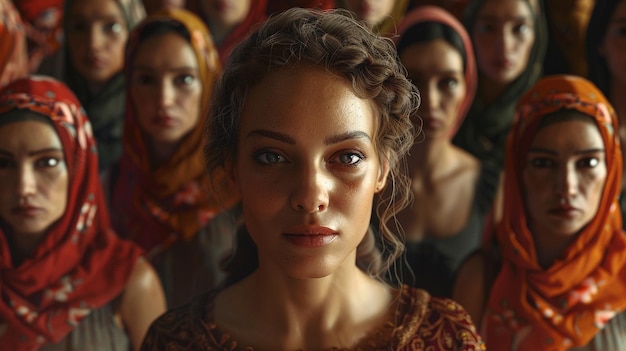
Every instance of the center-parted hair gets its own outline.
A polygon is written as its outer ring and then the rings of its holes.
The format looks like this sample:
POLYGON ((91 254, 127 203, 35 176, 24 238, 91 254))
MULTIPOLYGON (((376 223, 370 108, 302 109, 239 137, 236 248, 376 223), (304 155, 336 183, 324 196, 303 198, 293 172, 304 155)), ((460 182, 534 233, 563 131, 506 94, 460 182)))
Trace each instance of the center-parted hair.
MULTIPOLYGON (((414 141, 414 130, 410 117, 419 106, 419 96, 416 88, 407 80, 405 71, 390 40, 375 34, 349 12, 342 10, 325 11, 294 8, 269 18, 233 51, 224 69, 223 75, 217 85, 207 128, 208 140, 205 150, 209 174, 224 165, 225 159, 236 156, 241 112, 250 89, 261 82, 265 76, 272 72, 296 65, 313 65, 322 67, 350 83, 354 94, 360 98, 371 100, 377 112, 376 131, 373 139, 378 156, 389 163, 390 173, 386 187, 376 209, 381 223, 379 230, 387 264, 377 264, 372 260, 359 266, 375 276, 379 276, 404 249, 398 227, 395 233, 386 226, 398 211, 406 206, 410 200, 409 181, 406 175, 403 160, 414 141)), ((373 236, 369 234, 359 248, 358 257, 367 256, 364 247, 374 247, 371 243, 373 236)), ((256 267, 249 267, 248 273, 256 267)))

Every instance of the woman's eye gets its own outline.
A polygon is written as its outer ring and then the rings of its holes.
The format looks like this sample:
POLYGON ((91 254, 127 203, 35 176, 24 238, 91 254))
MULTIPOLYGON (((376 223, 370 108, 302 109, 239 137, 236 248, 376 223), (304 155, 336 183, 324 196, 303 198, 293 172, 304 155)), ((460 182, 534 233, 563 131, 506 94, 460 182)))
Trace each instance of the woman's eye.
POLYGON ((286 160, 280 155, 274 152, 259 152, 261 153, 257 153, 255 157, 258 162, 262 164, 268 165, 286 162, 286 160))
POLYGON ((116 34, 121 32, 123 28, 121 23, 117 22, 112 22, 104 25, 104 32, 109 33, 116 33, 116 34))
POLYGON ((46 157, 40 159, 36 161, 36 167, 49 168, 55 167, 60 163, 60 159, 53 157, 46 157))
POLYGON ((540 168, 544 168, 551 167, 554 165, 554 161, 548 158, 543 158, 539 157, 537 158, 532 158, 530 162, 533 167, 540 168))
POLYGON ((514 33, 519 34, 525 34, 529 32, 530 31, 530 27, 528 24, 524 23, 520 24, 518 24, 513 27, 513 29, 514 33))
POLYGON ((444 78, 439 81, 439 87, 443 90, 451 90, 455 88, 459 85, 459 81, 455 78, 444 78))
POLYGON ((195 80, 195 77, 192 75, 188 74, 184 74, 184 75, 177 76, 175 79, 175 83, 178 84, 184 85, 188 85, 192 84, 195 80))
POLYGON ((360 153, 350 152, 351 153, 346 153, 339 155, 337 159, 339 163, 345 165, 354 166, 361 162, 365 157, 361 154, 360 153))
POLYGON ((590 158, 585 158, 581 160, 580 159, 577 163, 579 167, 588 168, 594 168, 599 165, 600 161, 598 158, 594 157, 588 157, 590 158))

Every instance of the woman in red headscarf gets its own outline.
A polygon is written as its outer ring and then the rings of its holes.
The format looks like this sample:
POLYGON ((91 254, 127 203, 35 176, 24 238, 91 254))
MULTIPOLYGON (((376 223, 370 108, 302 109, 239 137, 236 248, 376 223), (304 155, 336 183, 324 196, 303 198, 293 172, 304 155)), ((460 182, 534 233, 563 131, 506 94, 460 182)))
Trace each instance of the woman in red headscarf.
POLYGON ((622 350, 626 347, 626 237, 623 232, 618 197, 621 188, 622 160, 618 133, 618 121, 612 106, 593 84, 582 78, 571 76, 551 76, 541 80, 520 100, 514 125, 508 141, 504 178, 503 217, 496 229, 497 251, 492 250, 467 262, 460 274, 465 275, 466 286, 460 288, 465 306, 485 306, 472 316, 481 325, 489 349, 518 351, 535 350, 622 350))
POLYGON ((44 77, 32 77, 15 81, 0 91, 0 350, 120 350, 137 349, 151 321, 165 310, 162 288, 154 271, 141 257, 141 250, 132 243, 119 239, 110 226, 108 213, 99 181, 96 147, 89 122, 75 96, 62 83, 44 77))
POLYGON ((484 219, 490 208, 498 179, 498 171, 487 164, 482 165, 475 157, 452 144, 451 140, 468 110, 475 96, 477 81, 476 65, 470 38, 460 22, 451 14, 439 7, 425 6, 409 12, 399 27, 398 52, 411 80, 419 89, 422 103, 417 113, 413 118, 413 122, 422 132, 407 158, 414 199, 412 206, 399 213, 398 218, 405 232, 407 249, 402 264, 404 282, 424 289, 435 295, 450 296, 456 270, 466 256, 479 247, 484 219))
POLYGON ((219 284, 223 275, 219 268, 219 261, 230 252, 235 229, 234 218, 229 216, 215 216, 238 201, 237 192, 226 182, 211 183, 205 167, 203 146, 206 141, 203 127, 206 123, 214 84, 221 71, 221 64, 207 28, 199 18, 186 10, 172 9, 150 16, 132 33, 127 51, 126 71, 128 92, 123 140, 124 152, 119 167, 111 173, 113 218, 116 231, 124 237, 130 238, 147 251, 163 282, 169 305, 174 306, 185 302, 196 294, 219 284))
POLYGON ((23 24, 17 11, 10 0, 0 0, 0 87, 5 85, 16 79, 24 77, 28 74, 28 60, 26 48, 26 39, 23 24))

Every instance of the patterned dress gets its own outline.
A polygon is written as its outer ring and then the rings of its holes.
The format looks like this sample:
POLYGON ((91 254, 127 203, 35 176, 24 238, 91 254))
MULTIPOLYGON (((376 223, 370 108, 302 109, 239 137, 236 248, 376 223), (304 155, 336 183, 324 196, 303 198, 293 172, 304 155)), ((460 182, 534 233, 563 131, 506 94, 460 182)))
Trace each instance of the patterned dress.
MULTIPOLYGON (((399 301, 394 320, 388 321, 361 340, 351 350, 427 350, 431 351, 446 350, 486 350, 483 343, 468 315, 461 306, 451 300, 432 297, 425 291, 404 285, 399 292, 399 301)), ((173 351, 201 350, 230 351, 240 350, 253 351, 254 347, 241 345, 214 322, 214 300, 218 292, 214 290, 194 299, 192 303, 169 311, 154 322, 150 328, 142 346, 142 351, 164 350, 173 351)), ((332 348, 333 351, 349 349, 332 348)))

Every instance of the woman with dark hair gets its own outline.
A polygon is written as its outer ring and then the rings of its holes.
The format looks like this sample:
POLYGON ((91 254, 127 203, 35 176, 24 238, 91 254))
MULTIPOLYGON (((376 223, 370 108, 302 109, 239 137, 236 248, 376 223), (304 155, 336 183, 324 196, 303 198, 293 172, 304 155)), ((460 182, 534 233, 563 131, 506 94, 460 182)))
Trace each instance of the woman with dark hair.
POLYGON ((544 15, 540 0, 476 0, 469 3, 464 18, 464 24, 470 34, 475 51, 478 69, 478 88, 476 98, 453 140, 455 144, 471 153, 483 162, 489 162, 499 169, 503 168, 505 141, 512 124, 516 104, 518 100, 534 83, 540 76, 547 43, 547 32, 544 15))
POLYGON ((465 312, 454 301, 432 297, 424 291, 406 286, 389 286, 380 280, 403 249, 401 237, 385 225, 406 203, 409 196, 408 180, 401 170, 402 159, 413 143, 413 129, 410 118, 417 106, 417 92, 407 79, 391 41, 373 33, 346 12, 291 9, 271 17, 234 51, 218 85, 208 125, 207 159, 209 171, 225 168, 240 192, 243 221, 242 235, 247 237, 257 259, 246 262, 251 272, 231 285, 199 296, 190 304, 170 311, 153 324, 142 350, 229 350, 236 349, 291 350, 296 349, 479 350, 484 348, 465 312), (382 225, 378 230, 386 252, 381 267, 366 258, 382 258, 371 241, 370 218, 376 193, 383 196, 378 207, 382 225), (190 339, 182 340, 179 335, 189 335, 190 339))
POLYGON ((493 247, 486 247, 481 253, 469 259, 460 270, 456 297, 470 312, 477 323, 481 323, 481 333, 490 349, 518 351, 552 350, 557 351, 574 350, 579 351, 626 350, 626 236, 623 231, 618 199, 622 174, 622 159, 615 112, 603 94, 589 81, 575 76, 551 76, 542 79, 522 97, 518 106, 516 119, 507 144, 507 155, 504 173, 503 218, 496 228, 493 247))
POLYGON ((476 64, 470 39, 462 24, 446 11, 438 7, 424 6, 411 11, 400 25, 397 49, 401 60, 408 72, 408 76, 420 91, 422 104, 418 112, 413 118, 413 123, 424 132, 423 137, 414 144, 407 158, 414 199, 410 207, 399 213, 398 218, 405 234, 407 249, 403 262, 403 280, 426 290, 435 295, 450 296, 456 270, 466 256, 479 247, 484 219, 491 206, 495 189, 498 183, 498 171, 486 164, 482 164, 472 155, 452 144, 451 140, 465 116, 474 98, 477 84, 476 64))
POLYGON ((65 85, 49 78, 35 76, 15 81, 0 91, 0 272, 0 349, 20 351, 72 351, 76 350, 107 351, 137 350, 150 323, 166 309, 163 293, 156 273, 142 256, 140 248, 128 241, 120 239, 112 229, 99 178, 96 146, 90 123, 77 99, 65 85))
POLYGON ((176 306, 186 302, 195 295, 220 284, 224 275, 219 268, 219 261, 230 253, 235 230, 234 217, 216 215, 232 206, 238 198, 237 193, 221 173, 214 174, 213 183, 206 172, 203 149, 206 139, 202 126, 206 124, 215 82, 222 69, 218 55, 206 26, 197 16, 183 9, 173 9, 151 15, 131 34, 126 55, 126 69, 128 92, 123 140, 124 152, 119 165, 112 168, 107 182, 112 194, 111 205, 115 228, 121 236, 132 239, 144 249, 155 266, 163 282, 169 306, 176 306))
POLYGON ((64 23, 65 42, 63 50, 65 63, 62 75, 62 79, 76 95, 85 109, 92 125, 98 148, 101 171, 105 170, 120 158, 122 151, 122 137, 125 93, 124 64, 124 49, 130 32, 145 15, 141 0, 69 0, 65 2, 64 23))

